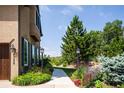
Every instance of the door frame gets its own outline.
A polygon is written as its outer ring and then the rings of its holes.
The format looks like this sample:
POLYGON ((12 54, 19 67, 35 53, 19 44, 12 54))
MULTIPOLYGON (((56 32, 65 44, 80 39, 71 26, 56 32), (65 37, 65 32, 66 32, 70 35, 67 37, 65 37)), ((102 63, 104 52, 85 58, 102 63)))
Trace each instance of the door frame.
MULTIPOLYGON (((4 42, 0 43, 0 44, 7 45, 9 49, 8 48, 9 52, 8 50, 9 55, 9 59, 8 57, 9 63, 9 69, 8 74, 9 72, 9 76, 8 80, 11 80, 11 55, 10 48, 10 44, 8 43, 2 43, 4 42)), ((3 78, 3 80, 4 80, 4 79, 3 78)))

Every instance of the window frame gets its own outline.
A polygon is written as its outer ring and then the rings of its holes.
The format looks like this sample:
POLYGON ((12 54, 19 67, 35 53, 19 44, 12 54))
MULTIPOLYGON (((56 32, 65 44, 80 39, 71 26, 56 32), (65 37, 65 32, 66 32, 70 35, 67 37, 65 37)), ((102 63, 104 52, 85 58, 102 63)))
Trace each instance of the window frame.
POLYGON ((39 59, 39 48, 37 48, 37 63, 38 65, 40 60, 39 59))
POLYGON ((36 15, 35 19, 36 17, 36 22, 35 22, 37 27, 39 30, 40 32, 41 30, 41 23, 40 16, 38 8, 36 8, 36 15))
MULTIPOLYGON (((24 37, 24 46, 23 44, 24 48, 26 46, 26 50, 27 54, 26 52, 27 56, 26 59, 27 59, 25 64, 25 62, 23 62, 24 67, 25 66, 28 66, 29 62, 28 63, 29 59, 29 54, 28 56, 29 52, 28 47, 28 42, 24 37), (27 45, 25 45, 25 44, 26 44, 27 45)), ((25 54, 22 56, 25 58, 25 54)), ((25 53, 25 49, 23 50, 24 52, 25 53)), ((25 61, 25 59, 23 59, 23 61, 25 61)))
POLYGON ((32 57, 31 62, 33 63, 31 63, 34 67, 35 63, 35 47, 36 46, 32 45, 32 49, 31 50, 32 54, 31 54, 32 56, 31 59, 32 57))

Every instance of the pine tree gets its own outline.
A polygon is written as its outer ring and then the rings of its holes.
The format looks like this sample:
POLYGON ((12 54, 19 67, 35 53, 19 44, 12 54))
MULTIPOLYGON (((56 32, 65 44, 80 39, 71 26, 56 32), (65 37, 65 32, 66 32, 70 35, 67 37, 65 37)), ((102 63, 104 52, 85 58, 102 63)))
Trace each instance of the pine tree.
POLYGON ((112 57, 113 56, 117 56, 115 55, 123 53, 124 49, 124 39, 123 34, 124 28, 121 20, 114 20, 116 21, 106 23, 106 24, 103 30, 103 40, 105 43, 103 49, 103 54, 106 56, 112 57))
POLYGON ((110 57, 101 56, 97 57, 99 62, 102 62, 102 67, 101 65, 102 69, 103 74, 104 72, 104 77, 103 77, 105 82, 107 83, 116 86, 114 85, 119 85, 124 84, 124 53, 120 55, 118 55, 114 57, 108 58, 110 57))
MULTIPOLYGON (((61 46, 62 50, 62 57, 64 62, 68 64, 73 63, 75 62, 77 58, 75 57, 77 57, 76 53, 76 49, 79 48, 81 51, 82 43, 82 38, 86 32, 86 30, 83 25, 82 21, 80 21, 78 16, 74 16, 72 21, 71 21, 69 26, 68 27, 66 32, 63 38, 62 39, 63 41, 61 46)), ((84 53, 80 53, 81 55, 84 53)))

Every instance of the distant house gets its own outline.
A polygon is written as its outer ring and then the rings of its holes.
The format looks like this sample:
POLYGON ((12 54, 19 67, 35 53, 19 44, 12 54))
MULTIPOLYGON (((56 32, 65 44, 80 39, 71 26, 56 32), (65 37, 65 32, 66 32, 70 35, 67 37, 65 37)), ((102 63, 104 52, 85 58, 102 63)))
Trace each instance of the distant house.
POLYGON ((39 64, 40 54, 40 43, 41 39, 40 38, 42 35, 41 23, 40 19, 39 6, 33 5, 30 6, 26 5, 17 6, 12 5, 14 6, 0 6, 0 80, 10 80, 22 73, 26 72, 26 70, 31 68, 33 65, 38 64, 39 64))

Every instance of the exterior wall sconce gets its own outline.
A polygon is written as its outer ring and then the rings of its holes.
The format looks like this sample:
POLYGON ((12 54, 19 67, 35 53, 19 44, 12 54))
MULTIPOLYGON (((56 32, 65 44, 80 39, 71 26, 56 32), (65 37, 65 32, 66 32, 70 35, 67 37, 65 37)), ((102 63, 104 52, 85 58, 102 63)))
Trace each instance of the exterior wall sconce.
POLYGON ((16 49, 13 44, 12 44, 10 48, 10 51, 14 53, 16 53, 16 49))
POLYGON ((15 59, 16 53, 16 49, 13 43, 10 48, 10 50, 13 54, 13 64, 15 64, 15 59))

